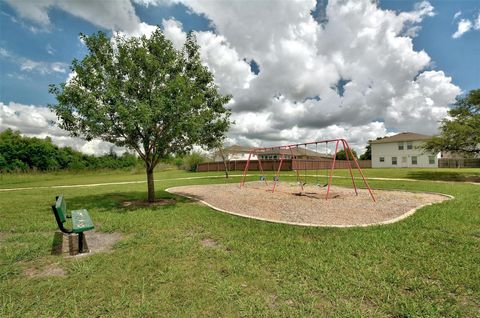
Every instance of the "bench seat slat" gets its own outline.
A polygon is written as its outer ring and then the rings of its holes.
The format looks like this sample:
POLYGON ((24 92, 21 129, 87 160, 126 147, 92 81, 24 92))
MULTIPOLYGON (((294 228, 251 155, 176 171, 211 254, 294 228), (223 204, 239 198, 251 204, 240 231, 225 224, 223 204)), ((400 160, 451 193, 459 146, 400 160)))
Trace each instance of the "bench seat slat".
POLYGON ((72 218, 72 229, 74 233, 77 233, 87 231, 93 229, 94 227, 93 223, 89 215, 87 210, 83 209, 79 209, 81 210, 74 210, 71 212, 72 218))

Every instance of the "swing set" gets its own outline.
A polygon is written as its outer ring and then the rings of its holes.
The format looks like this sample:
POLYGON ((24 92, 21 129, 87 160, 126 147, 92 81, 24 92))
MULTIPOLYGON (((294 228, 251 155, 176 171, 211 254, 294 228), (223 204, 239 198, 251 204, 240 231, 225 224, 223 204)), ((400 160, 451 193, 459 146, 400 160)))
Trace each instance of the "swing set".
POLYGON ((296 173, 297 184, 299 185, 301 190, 299 194, 304 193, 304 189, 307 182, 307 170, 312 170, 315 166, 316 174, 316 185, 320 187, 327 187, 325 199, 328 200, 334 172, 336 160, 336 156, 339 150, 339 145, 343 146, 343 149, 346 155, 346 161, 349 171, 355 193, 358 196, 358 190, 353 173, 353 169, 357 169, 362 179, 365 186, 374 202, 376 201, 372 191, 366 180, 362 171, 348 143, 345 139, 330 139, 297 144, 293 144, 281 146, 262 148, 254 148, 250 149, 246 165, 241 179, 240 188, 244 187, 248 171, 252 157, 256 157, 258 162, 258 167, 261 172, 260 181, 263 181, 268 188, 269 186, 262 164, 261 155, 269 151, 278 151, 280 154, 280 161, 277 169, 274 168, 273 184, 270 191, 274 193, 280 178, 280 173, 283 163, 286 158, 286 153, 289 153, 292 160, 292 168, 296 173), (320 162, 316 160, 312 162, 308 160, 309 155, 307 149, 308 145, 315 145, 315 153, 318 154, 318 145, 325 144, 325 154, 328 154, 328 143, 333 143, 335 147, 329 173, 327 163, 325 165, 327 179, 324 185, 320 183, 318 171, 320 162), (304 174, 302 178, 299 170, 302 168, 301 161, 303 161, 303 166, 304 174), (303 154, 301 153, 300 148, 303 146, 305 150, 303 154), (302 155, 305 157, 303 160, 296 158, 302 155), (356 167, 352 167, 352 160, 355 166, 356 167), (314 163, 309 165, 306 163, 314 163))

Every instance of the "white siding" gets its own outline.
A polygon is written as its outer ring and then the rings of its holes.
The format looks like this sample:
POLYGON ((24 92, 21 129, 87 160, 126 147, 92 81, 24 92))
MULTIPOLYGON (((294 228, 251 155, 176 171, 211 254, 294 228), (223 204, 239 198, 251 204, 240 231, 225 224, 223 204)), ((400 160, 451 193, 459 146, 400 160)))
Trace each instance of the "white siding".
POLYGON ((387 143, 371 144, 372 158, 372 168, 405 168, 409 167, 430 168, 438 167, 438 159, 441 154, 432 154, 424 153, 423 149, 419 149, 423 141, 412 141, 412 149, 407 149, 407 142, 395 142, 387 143), (397 164, 393 166, 392 161, 393 156, 397 158, 397 164), (435 157, 433 163, 430 163, 429 158, 431 156, 435 157), (398 146, 403 143, 403 150, 399 150, 398 146), (384 157, 384 162, 380 162, 380 157, 384 157), (417 160, 417 164, 411 163, 414 162, 415 156, 417 160))

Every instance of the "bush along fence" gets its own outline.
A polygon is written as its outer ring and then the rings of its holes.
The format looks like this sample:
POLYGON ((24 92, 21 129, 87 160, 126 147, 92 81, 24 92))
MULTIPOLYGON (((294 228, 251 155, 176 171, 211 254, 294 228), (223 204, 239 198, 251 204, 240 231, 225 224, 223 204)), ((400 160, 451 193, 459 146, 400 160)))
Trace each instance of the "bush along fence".
POLYGON ((438 167, 441 168, 480 168, 480 159, 457 159, 441 158, 439 159, 438 160, 438 167))
MULTIPOLYGON (((281 171, 306 170, 322 170, 331 168, 332 160, 327 159, 313 160, 305 160, 299 159, 293 160, 289 159, 285 159, 282 164, 281 171)), ((232 161, 227 161, 226 163, 221 161, 217 162, 206 162, 197 165, 196 172, 225 171, 225 163, 229 172, 230 171, 244 171, 247 161, 248 160, 236 160, 232 161)), ((276 171, 280 163, 280 160, 262 160, 261 163, 264 171, 276 171)), ((348 162, 345 160, 336 160, 335 165, 335 169, 348 169, 348 162)), ((250 160, 249 170, 258 171, 260 170, 258 160, 250 160)), ((360 168, 372 168, 371 160, 358 160, 360 168)), ((351 162, 352 166, 353 162, 351 162)))

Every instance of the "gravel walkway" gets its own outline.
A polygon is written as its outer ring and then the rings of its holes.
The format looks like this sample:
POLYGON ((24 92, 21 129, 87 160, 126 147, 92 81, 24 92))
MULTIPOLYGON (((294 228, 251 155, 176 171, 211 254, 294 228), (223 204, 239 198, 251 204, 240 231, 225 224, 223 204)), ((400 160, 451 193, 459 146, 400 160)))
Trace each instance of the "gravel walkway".
POLYGON ((263 182, 248 182, 241 190, 238 184, 225 184, 184 186, 167 189, 169 192, 200 200, 216 209, 233 214, 276 222, 318 226, 363 226, 384 223, 391 223, 411 214, 418 208, 422 206, 446 200, 450 197, 438 194, 418 193, 399 191, 374 190, 377 202, 373 202, 367 190, 359 190, 359 195, 355 196, 354 189, 332 186, 329 199, 325 201, 326 188, 308 184, 304 189, 304 195, 299 196, 300 186, 294 183, 279 182, 275 193, 270 192, 270 187, 266 187, 263 182))

